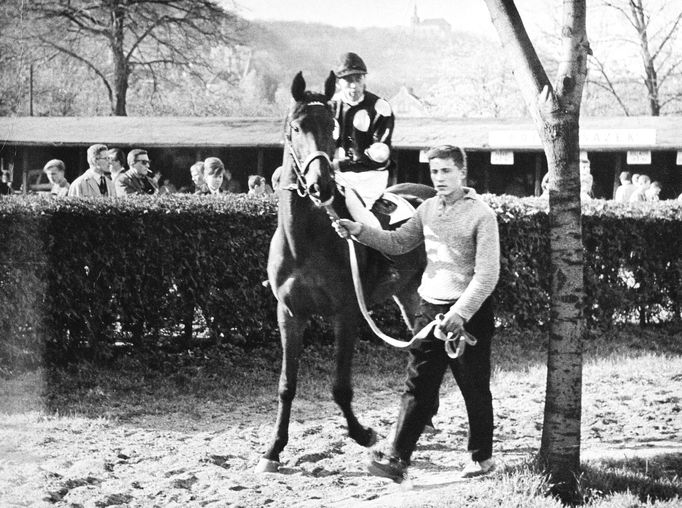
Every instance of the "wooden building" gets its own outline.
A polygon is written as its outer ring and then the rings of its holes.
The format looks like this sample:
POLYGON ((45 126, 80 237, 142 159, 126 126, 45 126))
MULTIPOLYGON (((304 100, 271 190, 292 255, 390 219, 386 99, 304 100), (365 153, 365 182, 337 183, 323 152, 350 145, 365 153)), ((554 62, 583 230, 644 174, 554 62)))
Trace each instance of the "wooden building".
MULTIPOLYGON (((153 166, 179 188, 190 184, 189 166, 194 162, 212 156, 220 157, 244 189, 249 174, 260 174, 269 178, 282 159, 282 119, 261 118, 127 117, 1 117, 0 122, 0 165, 5 169, 12 168, 14 188, 31 189, 45 162, 53 158, 63 159, 67 167, 66 177, 70 182, 87 169, 86 148, 97 142, 127 150, 138 147, 148 149, 153 166)), ((468 154, 470 183, 479 191, 503 194, 512 184, 528 195, 539 193, 540 180, 548 168, 533 122, 525 119, 398 118, 393 139, 394 155, 397 165, 392 181, 429 183, 428 166, 420 155, 425 148, 444 143, 461 145, 468 154)), ((597 197, 611 198, 619 173, 624 170, 646 174, 663 184, 662 200, 682 194, 682 117, 625 117, 581 118, 581 149, 589 154, 597 197)))

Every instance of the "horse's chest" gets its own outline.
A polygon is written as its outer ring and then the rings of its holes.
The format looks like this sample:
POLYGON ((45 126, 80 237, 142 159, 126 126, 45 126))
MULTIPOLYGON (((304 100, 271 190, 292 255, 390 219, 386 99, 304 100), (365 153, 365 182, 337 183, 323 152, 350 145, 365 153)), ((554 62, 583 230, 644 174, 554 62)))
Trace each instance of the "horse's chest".
POLYGON ((276 292, 278 299, 286 304, 289 309, 324 314, 343 305, 341 296, 347 289, 345 282, 336 270, 331 268, 324 270, 319 265, 303 266, 293 269, 287 274, 280 274, 279 282, 276 292))

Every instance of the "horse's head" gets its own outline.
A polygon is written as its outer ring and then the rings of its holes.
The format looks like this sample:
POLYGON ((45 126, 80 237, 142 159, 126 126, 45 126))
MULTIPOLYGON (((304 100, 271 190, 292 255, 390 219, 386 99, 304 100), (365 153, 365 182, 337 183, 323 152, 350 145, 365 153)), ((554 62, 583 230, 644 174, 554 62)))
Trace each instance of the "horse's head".
POLYGON ((308 196, 318 205, 330 203, 333 198, 335 185, 331 160, 335 145, 333 136, 334 120, 330 102, 335 90, 335 77, 332 71, 325 82, 325 94, 314 93, 306 90, 306 83, 300 71, 293 80, 291 90, 295 103, 289 112, 285 126, 286 152, 281 185, 295 186, 301 196, 308 196))

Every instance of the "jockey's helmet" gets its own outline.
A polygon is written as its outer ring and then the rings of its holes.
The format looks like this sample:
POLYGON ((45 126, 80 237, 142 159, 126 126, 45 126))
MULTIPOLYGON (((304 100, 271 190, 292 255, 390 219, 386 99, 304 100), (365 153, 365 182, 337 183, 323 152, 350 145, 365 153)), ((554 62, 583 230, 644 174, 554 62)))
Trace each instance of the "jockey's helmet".
POLYGON ((367 68, 364 62, 360 56, 353 52, 349 52, 341 55, 339 59, 339 62, 335 71, 335 75, 340 78, 356 74, 367 74, 367 68))

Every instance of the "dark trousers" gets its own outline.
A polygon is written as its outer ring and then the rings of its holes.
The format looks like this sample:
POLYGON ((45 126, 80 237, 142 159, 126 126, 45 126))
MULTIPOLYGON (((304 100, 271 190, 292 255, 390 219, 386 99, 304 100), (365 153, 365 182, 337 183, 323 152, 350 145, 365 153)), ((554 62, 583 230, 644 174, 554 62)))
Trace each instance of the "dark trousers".
MULTIPOLYGON (((450 359, 444 349, 444 342, 430 335, 425 339, 416 343, 409 352, 405 390, 402 396, 395 437, 392 447, 392 454, 408 462, 419 438, 437 403, 439 390, 446 368, 450 367, 465 402, 469 425, 468 449, 474 461, 484 461, 492 456, 493 417, 492 400, 490 389, 490 363, 491 341, 494 330, 492 306, 488 298, 464 328, 478 339, 476 347, 467 345, 463 357, 450 359)), ((447 312, 452 305, 435 305, 421 300, 419 315, 415 319, 414 334, 434 320, 437 314, 447 312)))

